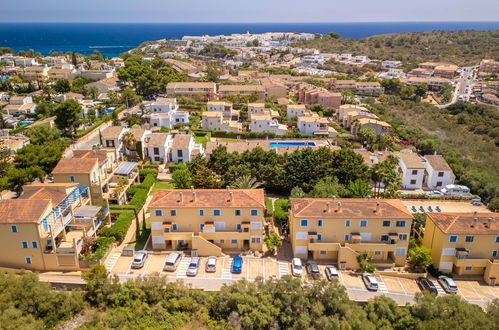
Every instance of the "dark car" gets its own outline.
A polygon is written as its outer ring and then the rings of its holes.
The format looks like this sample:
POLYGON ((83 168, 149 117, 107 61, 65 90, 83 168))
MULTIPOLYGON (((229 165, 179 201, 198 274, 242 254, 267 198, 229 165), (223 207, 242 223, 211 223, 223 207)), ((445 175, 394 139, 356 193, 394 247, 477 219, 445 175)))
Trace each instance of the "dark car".
POLYGON ((307 263, 307 270, 310 276, 311 275, 313 277, 320 277, 320 271, 318 266, 316 262, 314 261, 310 261, 308 262, 307 263))
POLYGON ((242 257, 239 256, 235 256, 233 260, 231 272, 236 274, 240 274, 242 271, 242 267, 243 261, 242 257))
POLYGON ((436 287, 431 281, 426 278, 422 277, 419 277, 416 281, 422 290, 425 290, 436 295, 438 295, 438 292, 436 287))

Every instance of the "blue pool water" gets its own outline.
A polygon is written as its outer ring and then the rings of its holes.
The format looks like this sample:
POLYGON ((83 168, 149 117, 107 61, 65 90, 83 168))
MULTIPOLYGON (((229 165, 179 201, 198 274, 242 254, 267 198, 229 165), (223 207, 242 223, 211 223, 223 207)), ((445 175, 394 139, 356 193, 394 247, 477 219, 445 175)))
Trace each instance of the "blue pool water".
POLYGON ((299 146, 315 146, 315 143, 313 142, 272 142, 269 144, 271 149, 277 147, 299 146))

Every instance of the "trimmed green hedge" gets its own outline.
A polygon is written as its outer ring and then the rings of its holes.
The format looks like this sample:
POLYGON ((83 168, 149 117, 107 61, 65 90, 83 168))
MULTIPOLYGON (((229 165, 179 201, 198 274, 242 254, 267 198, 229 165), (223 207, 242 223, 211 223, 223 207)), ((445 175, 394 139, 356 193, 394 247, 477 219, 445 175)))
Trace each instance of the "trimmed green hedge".
POLYGON ((135 214, 132 210, 126 211, 119 212, 119 215, 114 224, 110 227, 105 227, 101 229, 98 233, 100 237, 98 239, 102 237, 112 238, 118 242, 122 242, 124 239, 131 223, 134 218, 135 214))
POLYGON ((158 171, 157 169, 149 168, 145 168, 140 170, 139 171, 139 176, 141 181, 144 181, 145 177, 150 174, 154 176, 155 177, 157 177, 158 171))
POLYGON ((99 260, 104 257, 104 256, 108 249, 115 240, 115 238, 113 237, 106 237, 102 236, 95 239, 94 244, 97 245, 97 248, 93 254, 89 255, 80 255, 81 260, 99 260))
POLYGON ((265 213, 265 217, 271 217, 273 214, 273 207, 272 200, 266 197, 265 198, 265 206, 266 208, 265 213))

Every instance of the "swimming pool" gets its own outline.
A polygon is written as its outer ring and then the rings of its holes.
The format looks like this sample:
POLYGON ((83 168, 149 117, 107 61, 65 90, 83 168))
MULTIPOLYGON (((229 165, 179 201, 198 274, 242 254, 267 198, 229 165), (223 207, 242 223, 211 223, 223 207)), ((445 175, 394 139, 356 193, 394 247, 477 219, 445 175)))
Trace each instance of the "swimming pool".
POLYGON ((272 142, 269 144, 271 149, 277 147, 281 147, 298 146, 313 146, 317 145, 313 142, 272 142))

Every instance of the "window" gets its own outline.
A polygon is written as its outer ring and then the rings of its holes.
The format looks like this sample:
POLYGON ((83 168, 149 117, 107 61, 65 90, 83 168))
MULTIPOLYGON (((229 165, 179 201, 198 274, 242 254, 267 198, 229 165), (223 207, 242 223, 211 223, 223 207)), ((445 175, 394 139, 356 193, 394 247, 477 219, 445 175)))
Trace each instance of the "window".
POLYGON ((252 210, 251 211, 251 216, 257 216, 258 214, 258 210, 254 209, 252 210))
POLYGON ((307 232, 297 232, 296 235, 296 240, 307 240, 308 234, 307 232))
POLYGON ((75 178, 72 174, 69 178, 70 180, 70 182, 75 182, 75 178))
POLYGON ((345 225, 346 227, 350 227, 350 220, 345 220, 345 225))
POLYGON ((172 230, 175 231, 177 230, 177 224, 172 224, 172 230))
POLYGON ((405 227, 406 225, 406 221, 404 220, 400 220, 396 221, 396 226, 399 227, 405 227))
POLYGON ((322 234, 317 234, 317 241, 321 241, 322 239, 322 234))
POLYGON ((391 220, 384 220, 383 223, 383 227, 390 227, 391 222, 389 221, 391 220))
POLYGON ((49 222, 48 224, 47 219, 45 219, 45 221, 44 219, 42 223, 43 225, 43 231, 47 232, 48 230, 49 232, 49 222))
POLYGON ((397 248, 395 255, 406 255, 407 248, 406 250, 406 248, 397 248))
POLYGON ((320 253, 321 255, 325 255, 327 252, 328 251, 321 250, 320 253))
POLYGON ((345 234, 344 236, 344 240, 347 241, 349 241, 349 237, 350 239, 349 234, 345 234))
POLYGON ((199 216, 204 216, 204 210, 199 210, 199 216))
POLYGON ((204 225, 202 222, 200 225, 200 230, 202 231, 204 227, 204 225))
POLYGON ((250 228, 253 230, 259 230, 263 228, 263 226, 262 222, 256 222, 252 221, 250 225, 250 228))
POLYGON ((251 239, 251 243, 254 244, 260 244, 261 242, 261 237, 259 236, 252 236, 251 239))
POLYGON ((410 184, 412 185, 416 184, 416 180, 410 180, 410 184))
POLYGON ((157 147, 153 148, 153 154, 158 155, 159 155, 159 148, 155 148, 157 147))
POLYGON ((97 182, 96 175, 96 173, 94 172, 92 172, 93 181, 96 182, 97 182))
POLYGON ((381 251, 376 251, 375 250, 374 255, 381 255, 381 251))
POLYGON ((241 210, 235 210, 235 216, 240 216, 241 214, 241 210))
POLYGON ((381 235, 381 241, 388 241, 389 240, 389 236, 387 235, 381 235))
POLYGON ((443 177, 444 176, 444 172, 438 172, 438 177, 443 177))
POLYGON ((417 175, 418 174, 418 170, 412 170, 412 175, 417 175))
POLYGON ((470 271, 472 270, 472 266, 467 266, 466 265, 465 270, 470 271))
POLYGON ((367 227, 368 223, 368 220, 361 220, 360 223, 360 227, 367 227))
POLYGON ((24 241, 22 243, 23 248, 26 249, 28 248, 28 242, 24 241))
POLYGON ((493 256, 491 257, 497 257, 498 253, 498 251, 497 250, 493 250, 491 255, 493 256))
POLYGON ((323 220, 318 220, 318 226, 322 227, 323 225, 323 220))
POLYGON ((11 228, 11 232, 16 233, 18 232, 17 227, 18 226, 12 225, 11 228))
POLYGON ((215 209, 214 211, 213 209, 213 215, 216 216, 220 216, 221 212, 219 209, 215 209))
POLYGON ((177 150, 177 156, 179 157, 183 157, 183 150, 177 150))
POLYGON ((237 244, 237 240, 231 240, 232 245, 233 244, 237 244))
POLYGON ((308 226, 308 220, 302 219, 301 222, 301 226, 308 226))
POLYGON ((398 234, 399 240, 402 241, 407 241, 408 237, 408 234, 398 234))
POLYGON ((451 235, 449 239, 449 242, 457 242, 458 236, 456 235, 451 235))
POLYGON ((443 185, 443 182, 441 181, 437 181, 436 186, 439 187, 443 185))
POLYGON ((30 257, 27 257, 25 258, 26 264, 31 264, 32 262, 30 257))
POLYGON ((32 248, 36 248, 34 249, 38 248, 38 243, 36 241, 32 241, 32 248))
POLYGON ((495 242, 498 243, 499 243, 499 236, 496 236, 496 238, 495 242))
POLYGON ((466 236, 465 238, 465 242, 473 242, 474 240, 474 236, 466 236))
POLYGON ((171 210, 170 212, 170 216, 176 216, 176 210, 171 210))
POLYGON ((162 210, 155 210, 155 216, 162 216, 162 210))

